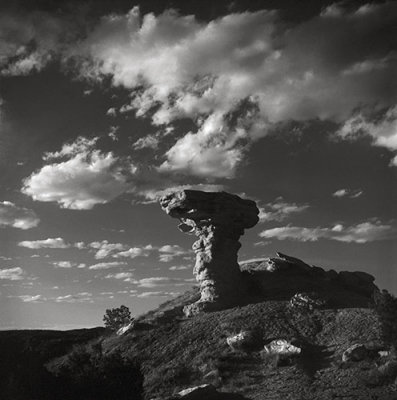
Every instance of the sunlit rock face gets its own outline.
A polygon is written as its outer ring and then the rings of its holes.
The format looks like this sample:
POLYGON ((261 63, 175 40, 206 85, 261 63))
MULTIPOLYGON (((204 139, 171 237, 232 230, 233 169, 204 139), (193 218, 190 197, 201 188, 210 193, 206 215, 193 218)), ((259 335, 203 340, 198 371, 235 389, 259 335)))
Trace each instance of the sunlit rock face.
POLYGON ((259 211, 254 201, 243 199, 237 196, 224 192, 206 192, 191 190, 184 190, 166 195, 160 199, 161 208, 169 215, 180 220, 179 230, 196 235, 199 239, 192 245, 196 255, 196 260, 194 271, 196 278, 200 285, 201 298, 195 303, 185 307, 185 315, 190 316, 205 310, 217 310, 237 304, 243 289, 240 269, 237 260, 237 254, 241 245, 239 241, 240 236, 244 234, 244 229, 253 227, 258 221, 258 215, 259 211))

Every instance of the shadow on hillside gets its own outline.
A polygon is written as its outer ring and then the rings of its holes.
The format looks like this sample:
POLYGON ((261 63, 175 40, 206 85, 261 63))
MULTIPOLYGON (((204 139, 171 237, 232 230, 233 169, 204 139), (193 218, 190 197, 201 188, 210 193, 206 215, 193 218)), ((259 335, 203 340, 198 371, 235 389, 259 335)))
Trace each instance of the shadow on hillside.
POLYGON ((305 374, 305 375, 311 379, 314 379, 315 373, 319 370, 329 367, 331 363, 330 357, 332 356, 333 352, 327 350, 326 346, 315 345, 307 343, 303 347, 301 355, 297 360, 297 365, 305 374))

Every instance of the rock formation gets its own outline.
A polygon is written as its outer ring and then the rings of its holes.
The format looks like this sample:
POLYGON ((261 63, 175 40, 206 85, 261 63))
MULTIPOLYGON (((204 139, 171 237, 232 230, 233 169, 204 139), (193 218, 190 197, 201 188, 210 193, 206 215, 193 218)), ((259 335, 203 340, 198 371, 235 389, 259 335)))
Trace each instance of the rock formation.
POLYGON ((347 271, 336 272, 332 269, 328 271, 316 266, 307 264, 301 260, 278 252, 277 256, 260 260, 240 263, 240 267, 244 280, 249 287, 248 292, 257 296, 257 300, 266 299, 290 299, 294 305, 302 304, 302 294, 308 294, 322 300, 318 306, 323 302, 332 307, 367 307, 374 293, 378 289, 374 282, 375 278, 371 275, 360 271, 353 272, 347 271))
POLYGON ((243 290, 242 285, 241 273, 237 260, 237 252, 241 246, 239 239, 245 229, 253 227, 258 221, 258 215, 259 211, 254 201, 242 199, 238 196, 222 192, 206 192, 191 190, 184 190, 166 195, 160 199, 161 208, 169 215, 180 220, 179 230, 194 234, 199 237, 192 247, 196 254, 196 260, 194 271, 196 278, 200 285, 201 298, 195 303, 185 307, 184 311, 187 316, 193 315, 203 310, 217 310, 237 304, 239 297, 243 290))

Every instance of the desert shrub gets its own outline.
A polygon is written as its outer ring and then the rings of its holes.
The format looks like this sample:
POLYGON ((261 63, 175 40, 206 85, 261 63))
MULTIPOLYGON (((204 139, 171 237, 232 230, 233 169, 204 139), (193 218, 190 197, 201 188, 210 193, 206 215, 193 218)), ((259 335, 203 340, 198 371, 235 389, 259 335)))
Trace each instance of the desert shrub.
POLYGON ((103 318, 104 323, 105 327, 113 331, 117 331, 117 330, 131 322, 132 322, 133 318, 131 317, 131 313, 128 307, 121 305, 120 307, 111 309, 107 309, 103 318))
POLYGON ((381 324, 382 338, 386 343, 395 348, 397 348, 397 298, 385 290, 380 291, 376 291, 373 296, 374 304, 375 311, 377 312, 381 324))
POLYGON ((114 399, 123 400, 140 400, 142 397, 142 392, 143 376, 138 365, 133 360, 126 358, 119 352, 113 352, 109 354, 104 354, 100 343, 89 346, 80 346, 76 348, 52 371, 57 379, 58 387, 58 391, 62 394, 58 397, 63 399, 84 400, 110 400, 114 399))

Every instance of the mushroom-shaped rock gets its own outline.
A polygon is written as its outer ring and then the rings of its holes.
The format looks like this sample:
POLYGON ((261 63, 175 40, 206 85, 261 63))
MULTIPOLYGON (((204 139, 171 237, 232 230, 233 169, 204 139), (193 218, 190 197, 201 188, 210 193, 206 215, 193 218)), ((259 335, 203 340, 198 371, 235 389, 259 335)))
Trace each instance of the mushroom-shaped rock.
POLYGON ((184 311, 187 316, 193 315, 203 310, 216 310, 228 307, 238 303, 239 297, 242 293, 241 280, 241 273, 237 260, 237 252, 241 246, 239 239, 245 229, 253 227, 258 221, 258 215, 259 211, 254 201, 243 199, 235 195, 224 192, 206 192, 191 190, 183 190, 166 195, 159 200, 163 210, 172 217, 177 218, 182 222, 179 226, 181 231, 198 235, 198 239, 192 247, 196 254, 196 260, 194 271, 196 278, 200 285, 201 297, 198 302, 185 307, 184 311))

